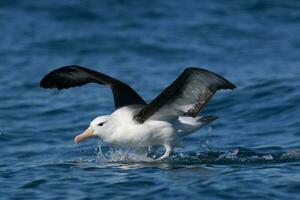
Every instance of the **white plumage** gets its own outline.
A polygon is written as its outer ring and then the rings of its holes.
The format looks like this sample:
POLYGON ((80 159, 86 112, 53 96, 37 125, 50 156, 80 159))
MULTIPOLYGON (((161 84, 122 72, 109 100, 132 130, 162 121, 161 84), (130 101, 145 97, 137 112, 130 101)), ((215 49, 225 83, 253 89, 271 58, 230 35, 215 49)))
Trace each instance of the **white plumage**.
POLYGON ((181 142, 183 137, 195 131, 204 125, 213 121, 215 118, 205 123, 199 119, 202 119, 199 117, 195 118, 182 116, 175 120, 169 121, 154 120, 150 119, 141 124, 134 120, 134 114, 141 108, 134 106, 126 106, 117 110, 110 115, 102 116, 98 117, 91 122, 90 127, 94 130, 93 134, 101 139, 105 143, 115 146, 134 148, 146 148, 159 145, 164 146, 166 150, 163 156, 161 156, 158 160, 164 159, 169 156, 173 148, 181 146, 181 142), (99 126, 100 123, 103 126, 99 126))
POLYGON ((198 114, 216 92, 218 89, 234 89, 235 87, 232 83, 220 76, 207 70, 199 68, 188 68, 170 85, 148 104, 128 85, 118 80, 101 73, 79 66, 73 65, 59 68, 46 75, 41 81, 40 86, 46 88, 54 88, 63 89, 82 85, 93 82, 110 86, 112 90, 115 104, 115 111, 111 114, 98 117, 91 122, 87 130, 74 138, 75 142, 77 143, 91 136, 96 136, 106 143, 115 146, 135 148, 146 148, 160 146, 165 147, 165 152, 158 160, 166 159, 170 154, 173 148, 181 146, 182 138, 185 136, 194 132, 203 126, 217 119, 215 115, 199 117, 198 114))

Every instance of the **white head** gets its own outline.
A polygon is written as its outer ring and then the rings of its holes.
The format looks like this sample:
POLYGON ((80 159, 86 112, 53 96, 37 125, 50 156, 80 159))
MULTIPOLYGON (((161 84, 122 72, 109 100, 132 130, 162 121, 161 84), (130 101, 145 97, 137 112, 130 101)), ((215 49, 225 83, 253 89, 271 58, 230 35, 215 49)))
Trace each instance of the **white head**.
POLYGON ((74 140, 77 143, 92 136, 101 137, 109 132, 109 130, 108 126, 109 126, 107 122, 109 121, 110 117, 110 115, 104 115, 96 118, 91 122, 89 127, 82 133, 76 136, 74 140))

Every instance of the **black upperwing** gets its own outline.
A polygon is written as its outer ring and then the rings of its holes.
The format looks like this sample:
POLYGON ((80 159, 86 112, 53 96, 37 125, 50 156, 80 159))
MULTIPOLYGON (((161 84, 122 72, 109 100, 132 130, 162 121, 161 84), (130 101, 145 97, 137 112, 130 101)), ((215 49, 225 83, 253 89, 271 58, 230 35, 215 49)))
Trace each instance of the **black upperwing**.
POLYGON ((69 66, 65 66, 54 70, 47 74, 40 82, 40 86, 44 88, 56 88, 60 90, 65 89, 72 87, 81 86, 88 83, 96 83, 110 86, 112 90, 114 99, 115 107, 117 109, 124 106, 136 104, 141 105, 147 105, 143 98, 136 93, 130 86, 118 80, 106 75, 101 73, 81 66, 75 65, 71 65, 69 66))
POLYGON ((204 69, 198 68, 187 68, 177 79, 155 98, 155 99, 142 109, 135 115, 135 119, 140 123, 144 123, 147 119, 162 120, 166 120, 183 115, 187 115, 193 117, 197 115, 208 102, 213 95, 220 89, 232 89, 236 88, 233 84, 219 75, 204 69))

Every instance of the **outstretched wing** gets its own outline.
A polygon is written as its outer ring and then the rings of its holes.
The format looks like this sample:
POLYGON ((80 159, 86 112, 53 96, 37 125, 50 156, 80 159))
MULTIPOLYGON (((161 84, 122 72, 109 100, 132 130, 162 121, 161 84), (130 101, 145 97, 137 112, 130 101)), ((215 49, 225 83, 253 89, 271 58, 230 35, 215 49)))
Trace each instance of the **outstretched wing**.
POLYGON ((84 67, 75 65, 65 66, 52 71, 43 78, 40 83, 40 86, 44 88, 51 88, 64 89, 72 87, 80 86, 89 83, 95 83, 107 85, 111 87, 113 94, 115 106, 115 109, 117 109, 124 106, 136 104, 141 105, 147 105, 147 103, 128 85, 118 80, 106 75, 84 67))
POLYGON ((136 114, 135 118, 138 122, 142 123, 148 119, 162 120, 166 120, 174 118, 180 116, 185 115, 195 117, 208 102, 213 95, 220 89, 234 89, 235 87, 232 83, 220 76, 214 73, 204 69, 198 68, 187 68, 177 79, 160 94, 151 102, 136 114))

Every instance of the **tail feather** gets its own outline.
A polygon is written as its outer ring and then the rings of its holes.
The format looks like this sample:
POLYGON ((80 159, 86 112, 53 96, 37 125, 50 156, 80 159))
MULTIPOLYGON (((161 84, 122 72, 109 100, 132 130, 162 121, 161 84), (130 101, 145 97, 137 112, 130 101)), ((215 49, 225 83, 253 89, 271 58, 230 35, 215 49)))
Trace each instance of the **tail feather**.
POLYGON ((206 125, 212 122, 218 118, 218 116, 214 115, 208 115, 210 116, 205 116, 201 117, 198 121, 199 121, 205 124, 206 125))
POLYGON ((190 134, 194 132, 202 127, 211 123, 219 117, 215 115, 210 115, 208 116, 197 117, 193 118, 194 117, 181 116, 179 117, 179 121, 178 132, 182 137, 190 134))

